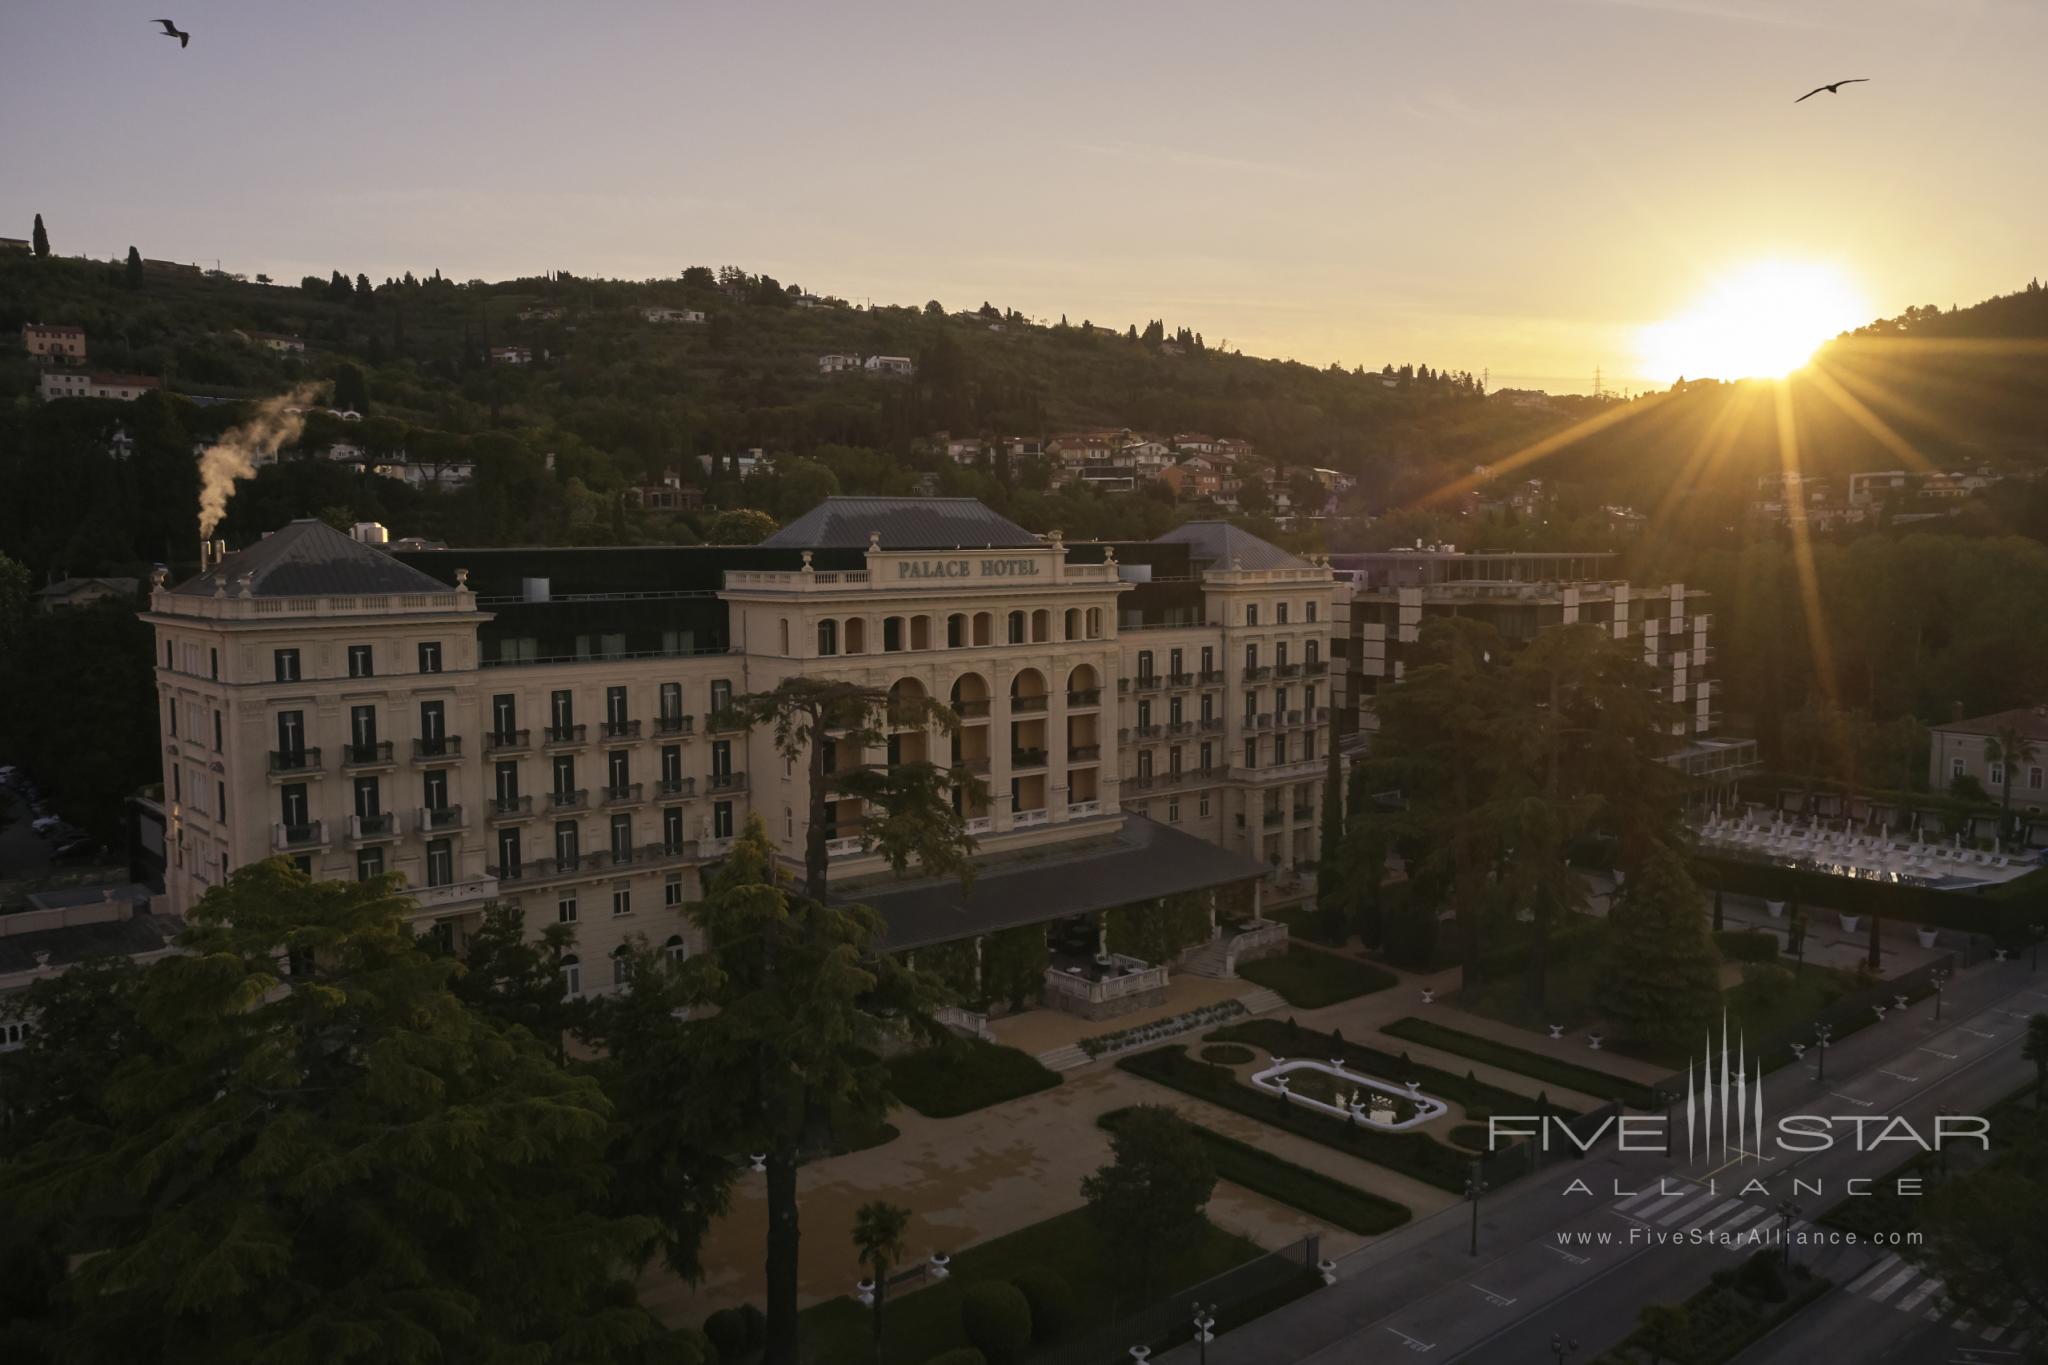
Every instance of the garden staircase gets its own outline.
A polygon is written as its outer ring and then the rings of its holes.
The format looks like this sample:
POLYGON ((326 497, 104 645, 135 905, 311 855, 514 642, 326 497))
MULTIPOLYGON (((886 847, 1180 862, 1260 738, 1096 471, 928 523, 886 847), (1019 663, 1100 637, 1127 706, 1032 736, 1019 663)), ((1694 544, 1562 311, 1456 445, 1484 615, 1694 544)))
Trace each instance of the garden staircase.
POLYGON ((1231 978, 1235 976, 1229 953, 1229 940, 1226 936, 1211 939, 1179 963, 1175 971, 1210 978, 1231 978))
POLYGON ((1037 1059, 1042 1065, 1055 1072, 1063 1072, 1086 1066, 1092 1059, 1078 1044, 1069 1044, 1039 1053, 1037 1059))
POLYGON ((1269 989, 1261 987, 1237 998, 1239 1002, 1250 1015, 1262 1015, 1284 1007, 1286 1002, 1280 995, 1269 989))

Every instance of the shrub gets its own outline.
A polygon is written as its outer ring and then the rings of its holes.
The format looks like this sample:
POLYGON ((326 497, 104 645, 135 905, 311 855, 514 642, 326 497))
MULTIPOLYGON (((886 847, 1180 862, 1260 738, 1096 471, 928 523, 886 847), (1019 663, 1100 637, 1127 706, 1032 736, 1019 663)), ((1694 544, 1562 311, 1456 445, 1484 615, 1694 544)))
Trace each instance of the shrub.
POLYGON ((1742 1266, 1737 1276, 1737 1286, 1740 1291, 1761 1302, 1774 1303, 1784 1300, 1787 1290, 1782 1274, 1781 1256, 1777 1251, 1767 1248, 1751 1256, 1742 1266))
POLYGON ((697 1328, 685 1326, 673 1329, 663 1338, 659 1338, 666 1350, 661 1358, 698 1365, 706 1365, 719 1359, 719 1354, 706 1335, 697 1328))
POLYGON ((1213 1044, 1204 1047, 1200 1055, 1204 1061, 1220 1065, 1236 1065, 1250 1062, 1256 1056, 1251 1049, 1236 1044, 1213 1044))
POLYGON ((1001 1281, 985 1281, 965 1287, 960 1297, 961 1322, 964 1335, 994 1365, 1013 1365, 1032 1342, 1033 1328, 1030 1305, 1022 1292, 1014 1285, 1001 1281))
POLYGON ((1034 1266, 1023 1269, 1010 1281, 1026 1300, 1029 1309, 1033 1343, 1044 1342, 1055 1338, 1072 1327, 1078 1316, 1078 1302, 1072 1287, 1062 1275, 1048 1267, 1034 1266))
POLYGON ((703 1333, 715 1351, 719 1360, 732 1361, 744 1358, 751 1349, 747 1319, 740 1308, 729 1308, 715 1311, 704 1322, 703 1333))
POLYGON ((764 1311, 750 1302, 740 1304, 738 1311, 744 1326, 744 1337, 747 1351, 757 1351, 765 1345, 766 1333, 766 1320, 764 1311))
POLYGON ((1779 942, 1775 934, 1765 930, 1727 930, 1715 934, 1714 938, 1724 959, 1742 962, 1757 962, 1766 963, 1775 961, 1779 952, 1779 942))
POLYGON ((928 1359, 924 1365, 987 1365, 986 1357, 978 1350, 971 1348, 958 1348, 944 1352, 928 1359))

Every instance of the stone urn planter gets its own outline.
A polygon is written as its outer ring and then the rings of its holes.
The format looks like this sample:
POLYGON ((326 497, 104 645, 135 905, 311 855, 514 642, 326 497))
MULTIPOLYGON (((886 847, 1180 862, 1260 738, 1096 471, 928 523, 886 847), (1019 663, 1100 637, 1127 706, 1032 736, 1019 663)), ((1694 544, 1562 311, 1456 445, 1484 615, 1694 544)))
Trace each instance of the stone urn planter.
POLYGON ((1765 905, 1768 913, 1772 919, 1783 918, 1786 902, 1782 900, 1765 900, 1765 905))
POLYGON ((1931 949, 1936 946, 1939 932, 1938 928, 1922 926, 1917 929, 1916 934, 1919 944, 1923 948, 1931 949))
POLYGON ((1839 918, 1842 930, 1846 933, 1854 934, 1858 931, 1862 916, 1841 912, 1839 918))

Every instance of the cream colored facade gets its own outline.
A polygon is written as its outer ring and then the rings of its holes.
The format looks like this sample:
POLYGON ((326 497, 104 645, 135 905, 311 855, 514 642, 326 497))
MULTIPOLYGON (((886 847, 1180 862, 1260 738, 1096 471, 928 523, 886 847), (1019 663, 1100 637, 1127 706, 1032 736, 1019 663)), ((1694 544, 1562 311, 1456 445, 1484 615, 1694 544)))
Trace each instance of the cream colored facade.
MULTIPOLYGON (((1038 546, 981 550, 866 550, 864 570, 750 569, 723 573, 730 646, 724 653, 487 663, 478 633, 493 617, 461 580, 450 591, 294 598, 233 592, 231 578, 208 596, 158 585, 151 598, 170 828, 166 881, 171 912, 183 914, 232 868, 278 854, 323 879, 398 872, 419 902, 419 920, 459 939, 492 902, 516 902, 531 933, 561 918, 578 926, 572 987, 590 993, 613 987, 612 955, 631 938, 688 951, 687 906, 702 896, 700 870, 757 811, 786 863, 799 868, 808 827, 804 767, 781 756, 766 732, 716 733, 713 718, 730 696, 769 690, 789 676, 830 677, 943 700, 960 715, 957 733, 901 731, 884 751, 834 754, 834 767, 920 759, 958 764, 986 784, 986 797, 963 806, 983 857, 1000 857, 1116 831, 1129 809, 1272 865, 1314 859, 1328 728, 1333 584, 1327 567, 1205 571, 1202 624, 1120 628, 1135 581, 1118 562, 1075 563, 1056 535, 1038 546)), ((834 882, 887 876, 882 860, 861 848, 857 802, 835 801, 829 847, 834 882)))

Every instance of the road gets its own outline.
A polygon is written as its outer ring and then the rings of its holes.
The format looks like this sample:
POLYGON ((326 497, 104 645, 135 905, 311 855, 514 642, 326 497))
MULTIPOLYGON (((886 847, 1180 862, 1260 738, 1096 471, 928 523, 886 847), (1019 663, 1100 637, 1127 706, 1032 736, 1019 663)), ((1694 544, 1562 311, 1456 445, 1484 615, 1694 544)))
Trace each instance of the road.
MULTIPOLYGON (((1896 1141, 1859 1152, 1846 1139, 1828 1151, 1758 1160, 1752 1153, 1691 1167, 1660 1153, 1622 1153, 1605 1143, 1593 1156, 1522 1179, 1482 1207, 1481 1255, 1469 1254, 1469 1211, 1459 1206, 1368 1245, 1339 1266, 1339 1282, 1209 1345, 1211 1365, 1258 1365, 1281 1360, 1323 1365, 1413 1357, 1491 1365, 1547 1359, 1553 1333, 1576 1340, 1586 1360, 1625 1337, 1645 1304, 1682 1299, 1705 1285, 1712 1272, 1735 1264, 1788 1226, 1778 1203, 1793 1195, 1809 1214, 1839 1198, 1851 1177, 1876 1178, 1917 1150, 1896 1141), (1658 1241, 1674 1236, 1741 1239, 1736 1247, 1658 1241), (1566 1191, 1576 1177, 1591 1194, 1566 1191)), ((2031 1079, 2032 1069, 2018 1054, 2026 1016, 2048 1008, 2048 972, 2036 977, 2024 963, 1984 963, 1949 984, 1940 1022, 1930 1001, 1855 1033, 1829 1051, 1824 1080, 1810 1063, 1775 1072, 1766 1088, 1772 1114, 1902 1115, 1930 1133, 1937 1108, 1975 1114, 2031 1079)), ((1939 1296, 1930 1292, 1905 1319, 1839 1287, 1752 1352, 1755 1359, 1944 1361, 1965 1338, 1924 1317, 1939 1296), (1845 1350, 1845 1338, 1903 1351, 1910 1340, 1918 1356, 1845 1350), (1834 1337, 1805 1326, 1839 1316, 1834 1337)), ((1813 1229, 1795 1212, 1789 1223, 1796 1257, 1845 1287, 1865 1275, 1890 1249, 1814 1244, 1827 1231, 1813 1229)), ((1176 1365, 1196 1358, 1185 1348, 1166 1357, 1176 1365)), ((1908 1280, 1892 1292, 1902 1297, 1918 1291, 1908 1280)))

